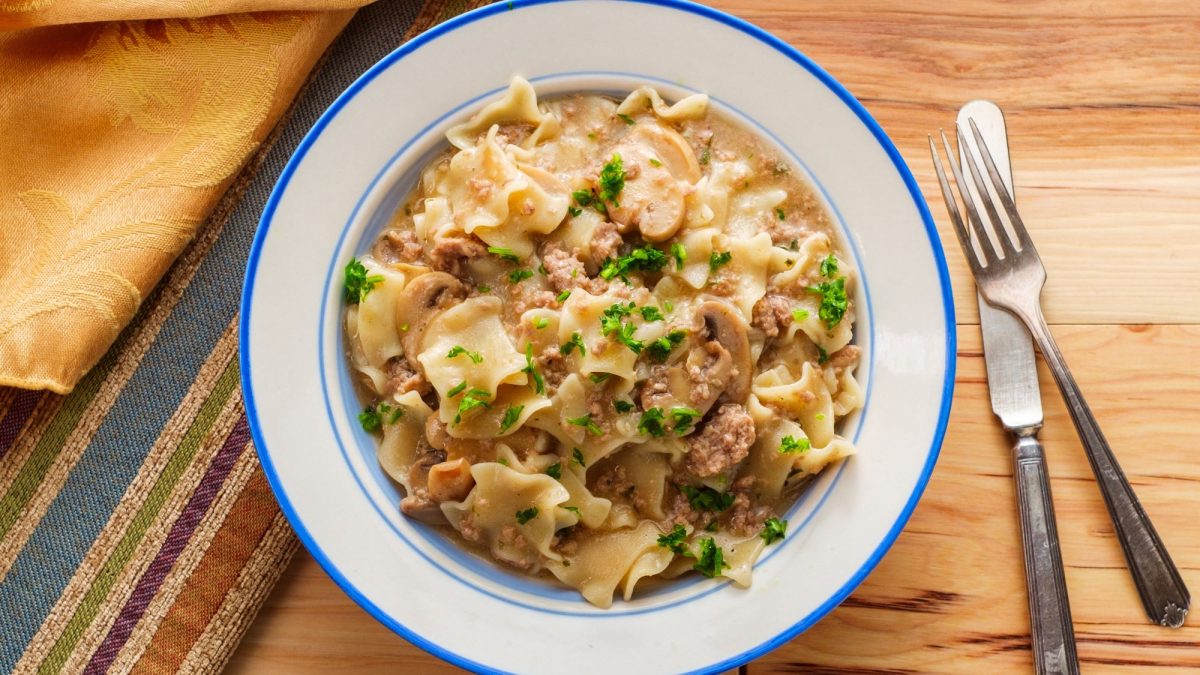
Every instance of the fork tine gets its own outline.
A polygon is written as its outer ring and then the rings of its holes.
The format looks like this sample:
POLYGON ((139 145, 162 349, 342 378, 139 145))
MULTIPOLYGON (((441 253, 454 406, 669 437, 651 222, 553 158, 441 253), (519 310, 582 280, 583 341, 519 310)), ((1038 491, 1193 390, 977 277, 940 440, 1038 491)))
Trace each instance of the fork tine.
MULTIPOLYGON (((1017 253, 1004 228, 993 201, 982 178, 977 161, 960 127, 956 124, 957 141, 979 196, 990 220, 990 228, 986 224, 980 223, 978 229, 987 232, 991 228, 996 238, 989 241, 989 246, 996 245, 990 242, 996 242, 999 246, 998 250, 1006 259, 1010 259, 1017 253)), ((960 183, 960 191, 966 192, 960 183)))
POLYGON ((979 276, 982 271, 981 263, 977 256, 963 221, 956 201, 947 179, 931 135, 927 135, 933 163, 939 182, 947 210, 961 247, 974 275, 979 276))
POLYGON ((967 208, 969 216, 968 224, 979 241, 978 251, 982 256, 987 265, 994 265, 1000 261, 988 237, 986 230, 982 228, 982 220, 968 190, 964 187, 966 183, 954 153, 944 132, 939 130, 940 136, 952 170, 958 190, 967 208))
MULTIPOLYGON (((992 156, 973 118, 969 118, 969 123, 992 183, 995 187, 997 194, 1007 213, 1018 243, 1023 251, 1026 246, 1033 246, 1032 242, 1020 216, 1016 209, 1015 204, 994 163, 992 156)), ((1001 230, 1005 229, 1000 225, 1001 230)))

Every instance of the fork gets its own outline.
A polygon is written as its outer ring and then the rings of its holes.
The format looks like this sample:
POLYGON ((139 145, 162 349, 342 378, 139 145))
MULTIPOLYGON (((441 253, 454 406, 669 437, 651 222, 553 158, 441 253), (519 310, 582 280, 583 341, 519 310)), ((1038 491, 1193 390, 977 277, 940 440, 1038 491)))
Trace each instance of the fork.
MULTIPOLYGON (((983 220, 944 132, 939 132, 959 192, 969 214, 968 223, 978 240, 978 248, 974 247, 931 136, 929 142, 939 183, 954 229, 979 290, 988 304, 1008 311, 1027 325, 1062 393, 1110 515, 1144 608, 1151 619, 1164 626, 1181 627, 1188 611, 1191 597, 1176 567, 1130 485, 1070 371, 1046 323, 1040 306, 1040 294, 1046 279, 1045 268, 973 118, 968 121, 996 196, 1004 208, 1011 231, 1002 221, 972 153, 964 153, 967 166, 988 219, 983 220)), ((956 125, 958 144, 965 147, 963 130, 956 125)))

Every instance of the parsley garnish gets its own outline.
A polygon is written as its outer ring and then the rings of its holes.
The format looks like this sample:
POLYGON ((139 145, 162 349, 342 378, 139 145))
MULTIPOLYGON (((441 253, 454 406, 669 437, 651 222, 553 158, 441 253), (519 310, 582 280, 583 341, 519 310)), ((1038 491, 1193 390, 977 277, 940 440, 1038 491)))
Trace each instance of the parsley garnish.
POLYGON ((655 158, 649 158, 648 160, 651 165, 657 168, 662 166, 661 162, 655 158))
POLYGON ((614 409, 619 413, 625 413, 629 412, 633 410, 634 406, 631 402, 622 400, 614 400, 613 403, 614 409))
POLYGON ((698 161, 702 165, 706 165, 710 162, 711 156, 711 140, 705 147, 702 151, 698 161))
POLYGON ((565 343, 560 346, 560 353, 565 356, 569 356, 574 349, 578 348, 581 356, 586 355, 586 350, 580 333, 577 331, 572 333, 570 339, 565 343))
POLYGON ((545 317, 535 317, 532 322, 532 324, 535 328, 539 330, 543 329, 547 327, 549 323, 549 319, 545 317))
POLYGON ((822 298, 818 314, 821 320, 831 329, 840 322, 848 308, 848 302, 844 284, 844 277, 831 282, 823 282, 816 286, 805 287, 807 291, 820 294, 822 298))
POLYGON ((676 242, 671 245, 670 250, 676 264, 676 270, 681 270, 683 267, 687 259, 687 251, 681 243, 676 242))
POLYGON ((466 354, 473 363, 478 364, 483 361, 483 357, 477 352, 467 350, 461 346, 456 345, 452 347, 448 353, 446 358, 451 359, 463 354, 466 354))
POLYGON ((535 393, 542 394, 545 392, 545 385, 543 377, 537 370, 533 362, 533 348, 532 343, 527 343, 526 348, 526 366, 522 371, 530 376, 532 380, 535 393))
POLYGON ((659 309, 659 308, 651 306, 646 306, 639 309, 644 320, 648 322, 661 321, 665 318, 659 309))
POLYGON ((608 280, 618 277, 629 284, 628 274, 637 271, 658 272, 667 264, 667 256, 663 251, 647 245, 633 249, 630 253, 615 259, 607 259, 602 263, 600 273, 601 278, 608 280))
POLYGON ((502 247, 488 246, 487 251, 505 261, 510 262, 515 264, 520 263, 520 258, 511 248, 502 247))
POLYGON ((775 212, 779 220, 785 220, 786 216, 785 211, 780 207, 776 207, 775 212))
POLYGON ((562 303, 566 301, 571 295, 571 290, 563 290, 556 298, 557 302, 562 303))
POLYGON ((674 422, 674 429, 677 435, 684 435, 691 431, 693 425, 696 419, 701 416, 700 411, 689 407, 673 407, 670 412, 674 422))
POLYGON ((586 414, 579 417, 573 418, 568 418, 567 422, 572 425, 582 427, 590 434, 597 436, 601 436, 604 432, 602 428, 593 421, 590 414, 586 414))
POLYGON ((722 512, 728 509, 732 506, 735 496, 731 493, 722 493, 707 487, 696 488, 692 486, 684 485, 679 488, 686 497, 694 510, 699 511, 722 512))
POLYGON ((478 291, 481 293, 487 293, 491 291, 491 287, 487 285, 482 285, 482 284, 478 286, 478 291))
POLYGON ((804 321, 808 318, 809 314, 808 310, 796 308, 791 311, 791 316, 795 322, 800 322, 804 321))
POLYGON ((729 564, 725 563, 722 549, 716 544, 713 538, 707 537, 699 541, 700 555, 692 568, 706 577, 711 578, 718 576, 724 569, 729 568, 729 564))
POLYGON ((789 435, 782 438, 779 452, 783 454, 798 454, 807 451, 811 446, 811 442, 806 438, 797 439, 789 435))
POLYGON ((685 546, 685 540, 687 536, 687 532, 683 525, 676 524, 670 533, 658 536, 657 540, 658 546, 668 549, 677 554, 690 555, 685 546))
POLYGON ((713 251, 710 255, 709 263, 710 271, 714 273, 721 267, 729 263, 732 259, 732 252, 728 251, 720 252, 713 251))
POLYGON ((586 207, 592 205, 596 200, 595 196, 590 190, 577 190, 572 193, 572 197, 577 204, 582 207, 586 207))
POLYGON ((545 472, 545 474, 555 479, 561 479, 561 475, 562 467, 561 462, 556 462, 548 467, 545 472))
POLYGON ((819 345, 815 345, 818 351, 818 364, 821 365, 825 364, 829 360, 829 355, 823 347, 819 345))
POLYGON ((504 433, 516 423, 525 406, 523 405, 517 405, 515 406, 511 406, 506 410, 499 428, 499 433, 504 433))
POLYGON ((648 352, 652 360, 660 363, 665 361, 668 357, 673 349, 681 343, 687 334, 685 330, 674 330, 666 335, 651 342, 648 348, 648 352))
POLYGON ((820 262, 819 271, 823 276, 831 278, 838 273, 838 262, 836 258, 832 253, 820 262))
POLYGON ((344 293, 347 304, 356 304, 362 301, 374 287, 385 280, 382 275, 368 275, 365 267, 358 259, 352 259, 347 265, 344 272, 344 293))
POLYGON ((593 383, 598 385, 606 381, 611 377, 611 373, 597 372, 588 375, 589 380, 593 383))
POLYGON ((572 453, 572 457, 571 461, 578 464, 581 467, 586 467, 583 454, 579 448, 573 448, 572 453))
POLYGON ((532 277, 534 273, 530 270, 521 268, 522 269, 517 269, 510 272, 507 277, 510 283, 515 284, 532 277))
POLYGON ((644 434, 656 437, 661 437, 666 433, 662 423, 664 418, 663 411, 657 407, 652 407, 643 412, 638 424, 638 431, 644 434))
POLYGON ((538 515, 539 511, 538 507, 532 507, 515 512, 515 517, 519 525, 523 525, 538 515))
POLYGON ((614 153, 611 160, 603 166, 599 178, 599 198, 601 202, 607 202, 619 207, 617 199, 624 187, 625 181, 625 174, 622 159, 619 153, 614 153))
MULTIPOLYGON (((580 515, 580 511, 578 507, 569 505, 561 507, 564 509, 572 512, 578 516, 580 515)), ((570 566, 570 560, 564 560, 564 566, 570 566)))
POLYGON ((484 390, 473 388, 464 394, 460 400, 457 413, 454 419, 454 424, 460 423, 463 414, 477 408, 490 408, 491 406, 486 399, 491 397, 490 393, 484 390))
POLYGON ((568 212, 570 216, 575 217, 579 217, 582 213, 582 209, 574 206, 568 206, 568 212))
POLYGON ((464 391, 467 385, 465 380, 454 387, 450 389, 447 393, 447 397, 451 398, 455 396, 464 391))
POLYGON ((605 309, 601 318, 601 333, 606 336, 613 335, 613 339, 625 345, 636 354, 640 354, 644 346, 644 342, 633 337, 637 327, 633 324, 622 322, 621 319, 631 313, 635 303, 631 301, 627 304, 617 303, 605 309))
POLYGON ((629 115, 625 114, 618 113, 617 115, 625 124, 630 125, 636 124, 635 122, 629 115))
POLYGON ((785 536, 787 524, 787 520, 771 517, 764 522, 764 526, 760 534, 761 538, 769 545, 783 539, 785 536))
POLYGON ((382 425, 382 418, 378 411, 373 406, 368 406, 357 416, 364 431, 372 433, 379 431, 382 425))

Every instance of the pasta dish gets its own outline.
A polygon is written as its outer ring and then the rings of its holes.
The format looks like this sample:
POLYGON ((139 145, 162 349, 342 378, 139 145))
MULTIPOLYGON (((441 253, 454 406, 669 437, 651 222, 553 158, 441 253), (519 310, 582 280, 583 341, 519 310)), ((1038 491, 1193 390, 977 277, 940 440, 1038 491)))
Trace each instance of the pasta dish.
POLYGON ((786 509, 811 477, 855 450, 838 432, 838 422, 863 406, 863 392, 854 375, 861 352, 852 342, 856 274, 826 210, 808 183, 761 137, 713 111, 702 93, 669 103, 647 86, 619 100, 588 92, 539 100, 531 84, 515 77, 505 94, 447 132, 448 148, 432 160, 368 254, 350 261, 345 270, 345 327, 350 365, 361 383, 363 428, 379 437, 379 464, 404 490, 402 514, 445 530, 485 556, 532 575, 551 575, 597 606, 608 607, 618 590, 628 601, 641 581, 697 573, 749 586, 754 560, 787 535, 786 509))

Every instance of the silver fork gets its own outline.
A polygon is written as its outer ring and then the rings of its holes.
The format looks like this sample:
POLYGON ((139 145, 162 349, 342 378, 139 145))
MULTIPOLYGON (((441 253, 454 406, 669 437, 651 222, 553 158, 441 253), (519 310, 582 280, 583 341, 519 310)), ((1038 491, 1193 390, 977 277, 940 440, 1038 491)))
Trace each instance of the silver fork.
MULTIPOLYGON (((995 193, 1004 208, 1012 232, 1004 226, 974 156, 968 151, 966 164, 988 218, 982 218, 945 134, 939 131, 957 186, 969 213, 968 221, 979 242, 978 250, 973 246, 931 136, 929 141, 939 182, 954 229, 981 294, 990 305, 1009 311, 1027 326, 1059 386, 1088 458, 1147 614, 1162 626, 1179 627, 1184 623, 1191 597, 1175 565, 1116 460, 1048 328, 1040 306, 1040 294, 1046 279, 1046 271, 973 118, 969 124, 995 193)), ((962 129, 956 126, 959 146, 965 145, 962 129)))

